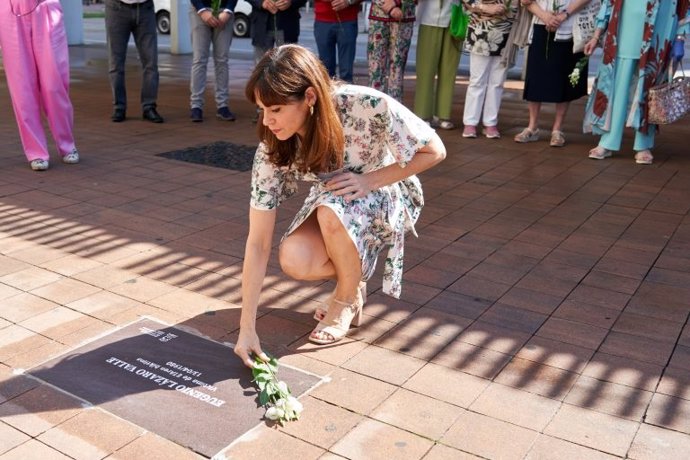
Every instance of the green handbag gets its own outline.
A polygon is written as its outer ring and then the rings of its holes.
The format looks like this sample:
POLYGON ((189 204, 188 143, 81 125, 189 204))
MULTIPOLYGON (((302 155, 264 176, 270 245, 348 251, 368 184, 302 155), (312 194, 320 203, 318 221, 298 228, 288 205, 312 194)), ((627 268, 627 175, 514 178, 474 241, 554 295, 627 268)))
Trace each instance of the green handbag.
POLYGON ((453 37, 459 40, 463 40, 466 38, 467 30, 469 22, 469 16, 464 11, 461 3, 451 5, 451 11, 450 32, 453 37))

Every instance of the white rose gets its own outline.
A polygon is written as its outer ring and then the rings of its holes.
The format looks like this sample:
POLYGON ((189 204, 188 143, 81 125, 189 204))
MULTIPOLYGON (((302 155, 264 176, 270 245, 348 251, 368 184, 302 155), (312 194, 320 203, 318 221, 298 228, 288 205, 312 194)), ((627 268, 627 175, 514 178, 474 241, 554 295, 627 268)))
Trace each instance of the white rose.
POLYGON ((289 396, 285 404, 285 408, 287 412, 291 411, 298 415, 302 412, 303 408, 303 406, 299 400, 292 396, 289 396))
POLYGON ((270 407, 266 410, 265 417, 273 421, 281 419, 284 417, 284 410, 280 408, 273 406, 271 407, 270 407))
POLYGON ((283 381, 279 381, 277 385, 282 395, 283 394, 289 394, 289 389, 287 384, 283 381))

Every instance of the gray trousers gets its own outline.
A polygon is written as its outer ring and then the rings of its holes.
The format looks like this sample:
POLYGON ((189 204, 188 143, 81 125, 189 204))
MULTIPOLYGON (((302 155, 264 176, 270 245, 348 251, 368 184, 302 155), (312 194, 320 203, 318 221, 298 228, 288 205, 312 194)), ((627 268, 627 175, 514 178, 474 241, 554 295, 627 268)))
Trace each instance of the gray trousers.
POLYGON ((213 48, 213 57, 215 80, 215 100, 217 108, 228 107, 229 94, 228 90, 229 82, 229 70, 228 65, 229 51, 233 36, 233 20, 228 21, 224 28, 213 28, 206 25, 197 13, 196 9, 192 6, 189 11, 191 31, 191 37, 193 53, 190 83, 190 108, 204 108, 204 95, 207 79, 207 67, 211 44, 213 48))
POLYGON ((129 39, 132 34, 137 49, 143 70, 143 77, 141 91, 141 101, 142 109, 155 108, 157 99, 159 82, 156 18, 152 0, 139 4, 127 4, 117 0, 105 0, 105 19, 107 42, 107 47, 109 54, 109 77, 113 95, 113 104, 115 108, 126 109, 127 101, 125 82, 125 66, 129 39))

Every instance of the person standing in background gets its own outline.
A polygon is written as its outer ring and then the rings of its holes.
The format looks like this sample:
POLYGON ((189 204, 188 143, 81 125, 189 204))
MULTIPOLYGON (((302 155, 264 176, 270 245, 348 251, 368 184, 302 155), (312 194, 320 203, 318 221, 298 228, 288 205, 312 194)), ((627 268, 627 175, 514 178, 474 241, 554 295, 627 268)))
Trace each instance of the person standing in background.
POLYGON ((112 122, 122 122, 126 119, 127 97, 125 83, 125 64, 129 39, 133 35, 141 63, 143 72, 141 95, 142 119, 155 123, 163 123, 164 119, 157 112, 157 103, 159 76, 157 60, 158 53, 156 19, 153 0, 105 0, 105 20, 109 61, 109 75, 113 96, 113 112, 111 118, 112 122))
POLYGON ((254 61, 257 62, 263 57, 264 53, 275 46, 279 46, 286 43, 297 43, 300 35, 300 14, 299 9, 306 5, 307 0, 247 0, 252 6, 250 34, 254 51, 254 61))
POLYGON ((190 104, 191 108, 190 117, 193 122, 203 122, 204 95, 207 77, 207 67, 210 47, 213 46, 213 53, 215 80, 215 100, 217 109, 216 117, 225 121, 235 121, 236 117, 228 108, 229 98, 228 89, 229 81, 228 57, 233 35, 233 12, 238 0, 220 0, 218 11, 213 11, 212 0, 191 0, 189 15, 190 20, 193 55, 190 83, 190 104))
POLYGON ((373 88, 386 93, 397 100, 402 102, 404 72, 414 30, 416 0, 372 0, 372 6, 369 17, 370 22, 367 51, 369 67, 369 85, 373 88))
MULTIPOLYGON (((258 62, 268 50, 286 43, 297 43, 299 39, 301 15, 299 9, 306 5, 307 0, 247 0, 252 6, 252 12, 250 18, 250 33, 254 54, 254 63, 258 62)), ((256 114, 252 120, 253 124, 257 122, 260 116, 260 111, 257 107, 256 114)))
POLYGON ((637 164, 648 165, 654 161, 651 150, 654 146, 657 125, 649 124, 647 99, 650 87, 667 82, 667 72, 673 61, 681 61, 684 54, 685 35, 690 25, 690 9, 687 0, 604 0, 597 19, 597 28, 592 39, 585 45, 584 53, 589 56, 603 40, 603 58, 585 110, 584 131, 601 135, 598 145, 589 152, 589 158, 601 160, 612 156, 612 152, 620 150, 624 127, 628 126, 634 129, 634 157, 637 164))
POLYGON ((2 0, 0 4, 0 45, 3 55, 3 64, 17 124, 25 155, 33 171, 43 171, 49 168, 49 156, 46 136, 41 119, 41 111, 45 114, 63 163, 74 164, 79 162, 79 155, 76 149, 73 134, 73 108, 69 95, 69 54, 62 9, 59 0, 2 0))
POLYGON ((460 60, 462 42, 451 35, 450 30, 451 9, 453 4, 457 4, 460 0, 424 0, 418 4, 416 13, 419 24, 416 52, 416 89, 414 103, 414 110, 415 114, 429 123, 433 127, 444 129, 454 129, 455 125, 450 121, 457 68, 460 60))
POLYGON ((484 134, 487 138, 494 139, 501 138, 497 126, 504 84, 509 66, 500 57, 508 43, 507 42, 516 15, 517 3, 512 4, 511 0, 462 0, 466 11, 471 12, 466 42, 466 47, 470 53, 470 77, 465 100, 463 120, 464 127, 463 138, 475 138, 477 134, 477 126, 481 118, 484 128, 484 134))
POLYGON ((358 15, 360 8, 360 0, 314 0, 314 12, 315 16, 314 29, 314 35, 318 50, 319 57, 331 77, 336 77, 336 67, 338 77, 345 82, 353 83, 353 72, 358 30, 358 15))
MULTIPOLYGON (((574 87, 568 77, 577 64, 584 56, 583 52, 574 53, 573 28, 575 14, 591 0, 520 0, 522 5, 533 14, 532 36, 527 56, 525 81, 523 99, 528 101, 529 125, 514 137, 514 141, 520 143, 534 142, 539 140, 539 119, 542 103, 555 103, 556 107, 549 145, 552 147, 561 147, 565 145, 565 136, 561 128, 571 102, 587 94, 587 82, 584 77, 574 87)), ((587 75, 587 65, 582 70, 583 75, 587 75)))

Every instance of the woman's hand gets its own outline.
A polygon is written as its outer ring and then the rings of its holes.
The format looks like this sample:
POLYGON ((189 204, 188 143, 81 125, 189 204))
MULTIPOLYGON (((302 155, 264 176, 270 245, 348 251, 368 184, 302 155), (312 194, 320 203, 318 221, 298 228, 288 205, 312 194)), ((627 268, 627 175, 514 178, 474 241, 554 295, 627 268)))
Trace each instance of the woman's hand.
POLYGON ((555 32, 561 25, 562 21, 559 15, 547 11, 542 14, 541 20, 545 24, 547 31, 551 32, 555 32))
POLYGON ((335 176, 326 183, 327 189, 337 196, 343 196, 347 202, 365 197, 372 189, 366 174, 358 174, 351 172, 346 172, 335 176))
POLYGON ((253 364, 252 353, 264 361, 268 361, 269 359, 267 355, 261 350, 260 341, 255 329, 251 329, 243 327, 240 327, 240 331, 237 343, 234 348, 234 352, 248 368, 253 368, 253 364))
POLYGON ((584 45, 583 51, 586 56, 589 56, 593 54, 599 43, 598 39, 599 38, 593 37, 584 45))

